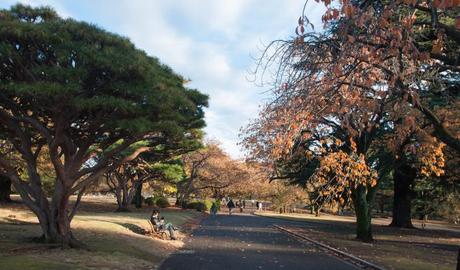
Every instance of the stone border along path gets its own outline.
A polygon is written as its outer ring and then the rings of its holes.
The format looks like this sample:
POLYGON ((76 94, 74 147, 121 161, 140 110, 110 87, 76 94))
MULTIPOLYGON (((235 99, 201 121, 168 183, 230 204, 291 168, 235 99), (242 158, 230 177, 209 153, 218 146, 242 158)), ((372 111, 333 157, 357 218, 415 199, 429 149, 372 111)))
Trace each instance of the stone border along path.
POLYGON ((381 270, 386 270, 386 269, 369 262, 357 257, 339 250, 334 248, 312 239, 302 234, 297 233, 292 230, 288 229, 288 228, 277 225, 272 226, 281 231, 291 235, 300 240, 311 242, 319 247, 323 250, 328 254, 332 256, 336 257, 346 262, 358 267, 362 269, 381 270))

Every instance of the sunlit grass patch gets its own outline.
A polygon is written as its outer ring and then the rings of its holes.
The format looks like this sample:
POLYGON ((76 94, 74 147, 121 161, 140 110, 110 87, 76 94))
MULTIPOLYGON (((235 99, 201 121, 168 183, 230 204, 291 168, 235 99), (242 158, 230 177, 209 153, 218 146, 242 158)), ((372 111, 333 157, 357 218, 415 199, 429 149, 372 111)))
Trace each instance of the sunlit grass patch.
MULTIPOLYGON (((142 234, 144 229, 150 229, 148 221, 151 209, 135 209, 131 212, 125 213, 117 213, 109 211, 113 202, 105 200, 98 201, 92 197, 90 206, 96 206, 96 212, 91 212, 87 205, 77 214, 72 222, 72 230, 77 239, 83 242, 88 246, 89 250, 61 249, 32 241, 41 234, 41 229, 35 216, 22 205, 14 205, 10 208, 6 207, 0 208, 0 269, 52 269, 152 269, 176 249, 182 245, 182 241, 172 241, 155 239, 142 234)), ((195 211, 175 209, 165 209, 160 213, 168 221, 179 227, 201 214, 195 211)))

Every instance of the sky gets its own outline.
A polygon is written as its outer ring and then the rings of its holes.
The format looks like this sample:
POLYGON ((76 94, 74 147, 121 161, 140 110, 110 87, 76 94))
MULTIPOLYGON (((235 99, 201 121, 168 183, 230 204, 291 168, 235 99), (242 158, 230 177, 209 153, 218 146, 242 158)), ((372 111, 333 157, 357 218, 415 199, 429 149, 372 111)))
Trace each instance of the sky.
MULTIPOLYGON (((256 59, 269 42, 276 39, 286 39, 294 35, 294 31, 305 0, 137 0, 1 0, 0 8, 7 8, 18 2, 34 6, 50 5, 63 17, 69 17, 94 24, 109 31, 129 38, 137 47, 158 58, 163 63, 168 65, 185 78, 191 80, 188 86, 210 95, 210 106, 205 110, 207 126, 205 130, 207 138, 219 141, 226 152, 234 158, 243 158, 244 152, 237 144, 239 140, 238 136, 240 128, 248 124, 249 120, 257 117, 259 108, 267 97, 268 86, 261 86, 255 83, 253 72, 256 66, 256 59)), ((321 26, 320 18, 322 13, 322 6, 314 1, 309 1, 306 10, 307 16, 317 27, 321 26)))

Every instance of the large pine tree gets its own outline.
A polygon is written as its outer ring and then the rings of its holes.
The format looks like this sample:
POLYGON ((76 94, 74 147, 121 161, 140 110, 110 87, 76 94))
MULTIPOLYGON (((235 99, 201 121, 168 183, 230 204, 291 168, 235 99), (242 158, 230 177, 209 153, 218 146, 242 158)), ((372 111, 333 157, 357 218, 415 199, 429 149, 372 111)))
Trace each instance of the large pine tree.
POLYGON ((138 49, 127 39, 105 31, 93 25, 71 19, 62 19, 51 8, 33 8, 17 4, 9 10, 0 10, 0 127, 2 135, 14 146, 14 150, 25 165, 25 173, 18 174, 15 162, 6 154, 0 153, 0 167, 7 175, 24 202, 37 216, 43 231, 44 240, 72 247, 79 244, 72 235, 70 224, 76 208, 70 210, 69 197, 79 193, 108 170, 134 158, 149 147, 141 148, 120 160, 115 157, 136 142, 147 141, 151 146, 160 143, 168 138, 186 136, 190 129, 196 129, 204 126, 203 106, 207 106, 207 97, 195 90, 184 87, 184 79, 176 74, 168 67, 138 49), (37 160, 43 153, 42 149, 49 149, 49 160, 53 165, 56 175, 54 192, 49 199, 44 193, 41 176, 37 168, 37 160))

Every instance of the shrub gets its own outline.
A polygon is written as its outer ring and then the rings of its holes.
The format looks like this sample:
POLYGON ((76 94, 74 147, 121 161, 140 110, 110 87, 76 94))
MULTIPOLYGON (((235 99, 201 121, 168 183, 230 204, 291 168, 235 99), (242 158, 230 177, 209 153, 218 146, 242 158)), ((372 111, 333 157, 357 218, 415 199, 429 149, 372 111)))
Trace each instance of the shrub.
MULTIPOLYGON (((136 204, 136 196, 134 196, 133 201, 132 199, 131 204, 136 204)), ((141 196, 140 200, 141 198, 141 204, 144 200, 145 202, 145 197, 144 196, 141 196)))
POLYGON ((189 209, 194 209, 198 211, 203 212, 209 211, 212 205, 212 201, 210 200, 203 200, 199 201, 193 201, 187 204, 186 208, 189 209))
POLYGON ((197 207, 198 202, 194 201, 196 202, 191 202, 187 203, 186 208, 187 209, 195 209, 197 210, 198 205, 197 207))
POLYGON ((168 201, 165 197, 159 197, 155 199, 155 203, 158 207, 162 208, 166 208, 170 206, 169 202, 168 201))
POLYGON ((195 201, 187 204, 187 208, 190 209, 194 209, 198 211, 203 212, 208 210, 207 206, 204 202, 200 201, 195 201))
POLYGON ((216 200, 214 201, 216 205, 218 210, 222 209, 221 208, 221 201, 220 200, 216 200))
POLYGON ((210 200, 203 200, 202 202, 205 206, 206 209, 203 211, 207 211, 210 210, 212 205, 212 201, 210 200))
POLYGON ((149 206, 153 206, 155 204, 155 200, 154 197, 150 196, 151 197, 147 197, 145 200, 145 203, 149 206))

